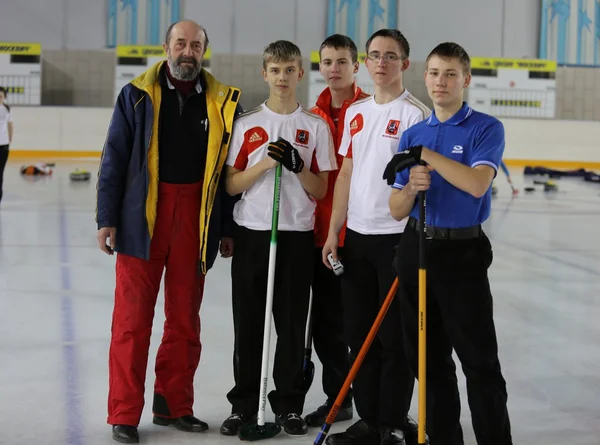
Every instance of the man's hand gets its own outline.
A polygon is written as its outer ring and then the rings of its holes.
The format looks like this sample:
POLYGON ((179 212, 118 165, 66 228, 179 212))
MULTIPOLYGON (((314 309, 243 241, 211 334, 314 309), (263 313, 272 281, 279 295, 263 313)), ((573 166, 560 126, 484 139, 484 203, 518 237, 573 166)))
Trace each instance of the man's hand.
POLYGON ((300 173, 303 169, 304 163, 297 149, 290 144, 289 142, 282 138, 280 138, 275 142, 268 143, 268 156, 282 164, 287 169, 295 174, 300 173))
POLYGON ((399 172, 418 164, 421 158, 422 145, 410 147, 405 150, 394 155, 386 167, 383 174, 383 179, 386 180, 388 185, 393 185, 395 181, 396 175, 399 172))
POLYGON ((116 227, 104 227, 99 229, 97 235, 98 245, 102 251, 109 255, 113 255, 115 246, 116 238, 116 227), (110 245, 107 244, 107 239, 110 238, 110 245))
POLYGON ((221 257, 224 258, 229 258, 233 256, 234 242, 233 238, 226 237, 222 238, 221 237, 220 249, 221 257))
POLYGON ((430 170, 434 170, 429 166, 424 166, 418 165, 411 168, 409 177, 409 181, 406 187, 409 194, 415 196, 421 191, 425 191, 429 189, 431 182, 430 170))
POLYGON ((328 269, 333 270, 327 258, 327 257, 331 252, 333 257, 336 261, 340 260, 338 256, 338 252, 337 251, 339 243, 339 238, 336 234, 330 233, 324 245, 322 252, 322 262, 328 269))

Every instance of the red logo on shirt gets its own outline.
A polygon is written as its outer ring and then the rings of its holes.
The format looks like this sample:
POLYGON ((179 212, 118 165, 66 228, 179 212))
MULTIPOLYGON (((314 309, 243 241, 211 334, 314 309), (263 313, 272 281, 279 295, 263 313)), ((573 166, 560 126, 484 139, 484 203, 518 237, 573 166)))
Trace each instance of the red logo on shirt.
POLYGON ((398 120, 390 120, 387 125, 386 130, 386 134, 395 136, 398 133, 400 125, 400 121, 398 120))
POLYGON ((261 127, 257 126, 249 129, 245 132, 244 139, 244 144, 247 154, 250 155, 254 151, 263 145, 268 142, 269 138, 267 132, 261 127))
POLYGON ((297 129, 296 136, 296 143, 304 146, 308 145, 309 139, 309 132, 306 130, 301 129, 297 129))
POLYGON ((362 114, 359 113, 354 117, 350 123, 350 132, 351 136, 353 136, 362 130, 364 125, 364 120, 362 114))

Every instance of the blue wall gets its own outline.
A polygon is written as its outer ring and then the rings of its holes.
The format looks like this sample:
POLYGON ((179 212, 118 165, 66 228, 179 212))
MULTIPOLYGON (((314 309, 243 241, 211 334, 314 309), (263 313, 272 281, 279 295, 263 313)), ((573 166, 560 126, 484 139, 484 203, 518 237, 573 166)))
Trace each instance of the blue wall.
POLYGON ((558 63, 565 64, 590 65, 600 65, 600 0, 542 0, 541 17, 541 29, 539 58, 555 59, 558 63))
MULTIPOLYGON (((534 58, 538 56, 540 35, 540 0, 403 0, 388 4, 388 0, 381 0, 377 3, 385 11, 378 16, 375 2, 371 3, 371 28, 392 27, 397 16, 397 26, 410 41, 412 61, 424 60, 431 49, 441 41, 452 40, 464 45, 471 55, 489 57, 534 58)), ((345 12, 352 4, 348 0, 332 2, 321 0, 180 0, 173 3, 160 0, 159 44, 169 22, 182 17, 195 20, 207 27, 213 53, 260 54, 268 42, 283 38, 295 41, 305 53, 316 50, 331 28, 344 32, 348 24, 345 12), (328 17, 329 9, 337 12, 328 17), (168 12, 179 8, 178 14, 168 12)), ((0 41, 25 41, 42 42, 44 50, 68 49, 77 50, 93 50, 131 42, 131 22, 127 15, 134 8, 120 0, 68 0, 69 9, 64 10, 64 0, 31 0, 1 1, 2 7, 0 21, 0 41), (117 28, 111 16, 118 16, 117 28)), ((152 13, 149 0, 137 0, 136 44, 153 44, 151 20, 152 13)), ((354 20, 359 28, 358 46, 362 52, 369 33, 369 1, 364 1, 360 10, 360 20, 354 20)))
POLYGON ((336 33, 344 34, 353 39, 361 52, 365 50, 365 44, 371 34, 381 28, 398 28, 398 0, 329 0, 327 16, 327 34, 330 35, 336 33))
POLYGON ((109 0, 108 11, 107 47, 112 47, 119 45, 158 45, 163 43, 166 30, 170 24, 182 18, 181 0, 109 0))

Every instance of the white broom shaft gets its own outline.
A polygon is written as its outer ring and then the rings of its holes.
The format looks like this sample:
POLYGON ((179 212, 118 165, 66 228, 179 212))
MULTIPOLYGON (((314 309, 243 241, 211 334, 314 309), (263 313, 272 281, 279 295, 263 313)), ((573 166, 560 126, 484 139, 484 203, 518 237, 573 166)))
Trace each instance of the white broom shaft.
POLYGON ((305 332, 305 346, 306 348, 310 348, 312 343, 311 339, 312 335, 312 314, 313 296, 312 291, 309 298, 308 314, 305 332))
POLYGON ((267 398, 268 370, 270 347, 271 326, 276 266, 276 261, 278 230, 280 191, 282 168, 281 164, 278 164, 275 171, 275 178, 272 217, 272 223, 270 245, 268 273, 267 294, 265 308, 264 329, 261 368, 261 388, 259 409, 257 419, 257 423, 260 427, 265 425, 265 418, 267 398))
POLYGON ((265 421, 266 406, 267 400, 268 368, 270 349, 271 323, 272 311, 274 292, 277 244, 271 241, 270 246, 267 295, 265 310, 265 318, 263 344, 262 356, 261 381, 261 397, 257 424, 264 427, 265 421))

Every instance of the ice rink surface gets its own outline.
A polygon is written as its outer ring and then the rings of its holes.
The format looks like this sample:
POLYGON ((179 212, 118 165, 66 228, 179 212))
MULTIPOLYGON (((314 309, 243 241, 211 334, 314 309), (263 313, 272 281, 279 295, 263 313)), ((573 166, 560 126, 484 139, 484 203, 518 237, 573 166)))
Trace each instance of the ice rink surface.
MULTIPOLYGON (((30 180, 19 176, 20 161, 9 161, 5 174, 4 194, 0 215, 0 445, 112 444, 110 425, 106 424, 108 376, 107 359, 113 298, 115 257, 107 257, 97 247, 94 217, 97 162, 59 162, 52 176, 30 180), (68 173, 76 166, 90 169, 93 179, 87 183, 70 183, 68 173)), ((560 179, 558 192, 544 193, 539 185, 533 194, 524 194, 523 185, 532 178, 522 176, 522 169, 512 169, 513 180, 521 192, 514 199, 502 172, 495 181, 499 191, 493 202, 492 218, 484 225, 494 248, 494 262, 490 271, 502 367, 507 381, 514 444, 575 445, 600 445, 600 186, 578 178, 560 179)), ((207 278, 205 296, 201 312, 203 352, 196 379, 195 415, 209 423, 209 432, 192 434, 152 425, 151 403, 154 359, 162 331, 162 289, 157 306, 147 376, 146 405, 140 426, 141 444, 237 444, 240 439, 220 436, 218 427, 231 411, 225 396, 232 386, 232 320, 230 296, 229 260, 219 259, 207 278)), ((323 403, 318 359, 313 355, 317 374, 305 406, 305 414, 323 403)), ((459 371, 463 408, 462 418, 466 444, 474 444, 463 375, 459 371)), ((293 438, 282 434, 264 443, 313 443, 318 430, 311 429, 307 437, 293 438)), ((335 424, 331 432, 343 431, 353 421, 335 424)), ((416 391, 411 413, 416 417, 416 391)), ((268 409, 268 422, 274 420, 268 409)))

